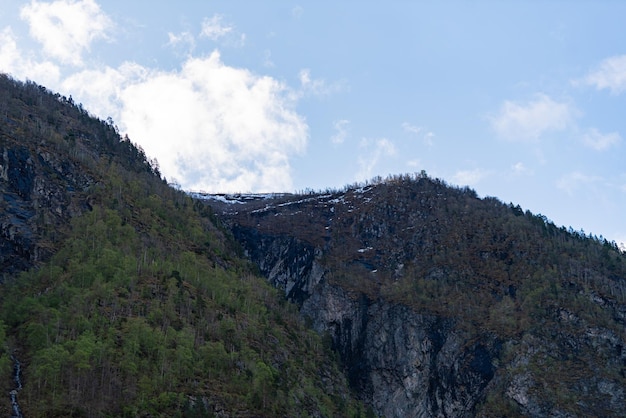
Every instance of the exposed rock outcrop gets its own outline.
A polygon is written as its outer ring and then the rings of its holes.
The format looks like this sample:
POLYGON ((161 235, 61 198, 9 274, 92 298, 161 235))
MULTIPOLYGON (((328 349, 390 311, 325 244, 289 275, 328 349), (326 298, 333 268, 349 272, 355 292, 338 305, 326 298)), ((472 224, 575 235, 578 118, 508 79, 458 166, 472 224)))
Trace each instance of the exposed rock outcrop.
POLYGON ((80 168, 47 152, 44 146, 37 149, 31 149, 6 138, 0 144, 0 194, 2 198, 0 205, 0 270, 4 276, 25 270, 52 254, 50 246, 66 228, 70 218, 85 211, 89 206, 85 192, 94 184, 94 180, 80 168))
POLYGON ((381 416, 394 417, 466 416, 473 415, 476 405, 484 396, 483 390, 493 377, 495 370, 493 363, 499 352, 499 342, 492 338, 467 346, 466 338, 455 329, 454 321, 431 315, 421 315, 404 306, 387 302, 383 300, 370 301, 363 295, 355 298, 336 286, 322 285, 320 289, 302 305, 302 313, 313 319, 313 324, 318 331, 329 333, 347 369, 349 377, 353 385, 381 416))
POLYGON ((471 191, 448 189, 443 184, 422 179, 310 196, 247 197, 213 206, 220 212, 249 257, 272 284, 300 306, 301 313, 319 333, 327 334, 355 391, 382 417, 534 416, 615 416, 626 407, 623 390, 626 379, 626 354, 623 327, 624 302, 620 295, 624 284, 622 257, 610 246, 582 241, 580 237, 532 215, 520 218, 520 210, 513 210, 492 199, 480 200, 471 191), (591 260, 589 246, 612 264, 607 268, 591 260), (558 241, 548 241, 547 234, 558 236, 558 241))
POLYGON ((454 320, 430 315, 421 315, 404 306, 382 300, 370 300, 365 294, 354 294, 324 280, 324 270, 320 262, 322 251, 291 237, 277 237, 263 236, 253 230, 235 229, 237 237, 246 244, 246 252, 273 284, 284 290, 286 296, 300 304, 302 315, 309 319, 316 330, 331 337, 334 349, 339 353, 352 385, 380 416, 395 417, 472 416, 477 403, 483 399, 484 389, 493 377, 495 370, 493 360, 499 356, 500 344, 495 337, 468 345, 466 336, 455 328, 454 320))

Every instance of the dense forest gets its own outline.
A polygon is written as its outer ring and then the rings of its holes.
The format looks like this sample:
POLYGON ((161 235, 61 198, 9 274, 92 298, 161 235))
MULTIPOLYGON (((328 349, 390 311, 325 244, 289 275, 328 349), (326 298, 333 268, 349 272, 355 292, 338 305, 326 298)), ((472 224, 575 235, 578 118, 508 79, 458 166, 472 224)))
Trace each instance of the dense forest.
MULTIPOLYGON (((93 118, 81 105, 33 83, 22 83, 0 74, 0 150, 2 169, 2 224, 0 308, 0 384, 7 394, 15 388, 14 363, 19 361, 23 386, 16 397, 24 417, 106 416, 365 416, 367 411, 354 397, 322 337, 305 326, 296 309, 255 273, 253 266, 241 258, 237 245, 209 208, 170 186, 160 176, 157 163, 146 158, 144 152, 127 138, 121 138, 113 122, 93 118)), ((0 403, 0 412, 9 416, 10 397, 0 403)))

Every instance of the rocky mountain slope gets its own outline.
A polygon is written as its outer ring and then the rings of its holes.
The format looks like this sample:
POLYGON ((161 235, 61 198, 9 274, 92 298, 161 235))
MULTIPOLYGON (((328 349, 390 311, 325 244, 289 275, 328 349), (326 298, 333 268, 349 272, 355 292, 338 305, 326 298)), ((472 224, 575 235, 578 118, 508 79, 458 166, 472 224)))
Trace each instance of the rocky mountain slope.
POLYGON ((424 174, 399 176, 341 190, 299 195, 200 196, 220 214, 251 259, 274 286, 299 305, 301 313, 318 331, 330 337, 353 387, 378 415, 390 417, 527 416, 620 416, 626 408, 626 353, 624 349, 626 310, 626 258, 612 242, 555 226, 544 216, 525 212, 518 206, 506 205, 494 198, 479 199, 472 190, 454 188, 424 174))
POLYGON ((183 417, 203 416, 234 417, 282 416, 287 417, 366 416, 368 411, 354 397, 322 337, 306 327, 296 310, 261 278, 255 275, 253 266, 239 256, 240 249, 209 208, 167 185, 158 173, 158 166, 126 138, 121 138, 112 122, 95 119, 71 100, 35 84, 18 82, 0 74, 0 327, 0 386, 5 396, 0 402, 0 415, 33 417, 104 416, 183 417))
POLYGON ((472 190, 455 188, 424 173, 387 178, 320 193, 299 194, 190 196, 165 184, 157 165, 127 138, 121 138, 112 122, 95 119, 80 105, 33 83, 20 83, 0 74, 0 385, 7 395, 0 405, 1 414, 33 417, 64 416, 200 416, 239 417, 274 416, 354 417, 374 415, 392 417, 545 416, 621 416, 626 408, 626 258, 612 242, 554 225, 546 218, 490 198, 479 199, 472 190))

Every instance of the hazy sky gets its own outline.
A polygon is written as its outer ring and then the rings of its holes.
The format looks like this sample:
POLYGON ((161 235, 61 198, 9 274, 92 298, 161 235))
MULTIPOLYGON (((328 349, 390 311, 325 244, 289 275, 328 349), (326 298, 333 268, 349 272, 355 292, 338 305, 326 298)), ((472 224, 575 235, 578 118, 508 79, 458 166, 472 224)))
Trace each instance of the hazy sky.
POLYGON ((62 0, 53 2, 0 0, 0 70, 20 80, 29 79, 72 98, 101 119, 109 117, 152 157, 156 157, 166 178, 188 189, 221 192, 288 191, 337 187, 378 176, 422 171, 456 185, 469 185, 481 196, 493 196, 545 215, 556 223, 626 243, 626 2, 612 1, 337 1, 128 1, 62 0))

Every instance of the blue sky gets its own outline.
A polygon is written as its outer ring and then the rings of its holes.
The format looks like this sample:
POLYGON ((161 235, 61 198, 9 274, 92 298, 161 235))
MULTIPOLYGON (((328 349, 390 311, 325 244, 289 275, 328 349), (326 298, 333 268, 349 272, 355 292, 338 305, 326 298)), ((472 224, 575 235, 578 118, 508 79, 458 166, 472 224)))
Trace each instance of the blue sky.
POLYGON ((79 102, 98 118, 112 117, 121 130, 159 161, 163 175, 187 189, 221 192, 290 191, 338 187, 380 176, 423 171, 457 185, 469 185, 481 196, 493 196, 545 215, 556 223, 626 243, 626 24, 626 2, 606 1, 497 2, 493 1, 290 2, 222 1, 26 1, 0 0, 0 70, 20 80, 30 79, 79 102))

